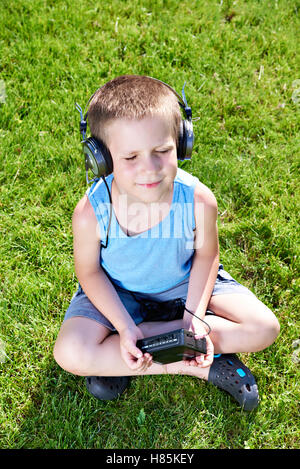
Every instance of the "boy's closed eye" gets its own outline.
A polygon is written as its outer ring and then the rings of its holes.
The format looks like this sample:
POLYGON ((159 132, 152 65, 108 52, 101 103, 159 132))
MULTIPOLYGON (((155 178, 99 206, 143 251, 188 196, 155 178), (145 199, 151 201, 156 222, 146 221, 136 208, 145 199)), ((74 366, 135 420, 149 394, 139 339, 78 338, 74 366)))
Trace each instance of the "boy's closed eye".
MULTIPOLYGON (((172 148, 166 148, 168 149, 157 150, 154 152, 160 154, 164 154, 168 153, 171 149, 172 148)), ((126 157, 125 158, 126 161, 130 161, 136 159, 137 157, 137 155, 132 155, 134 156, 126 157)))
POLYGON ((137 156, 135 154, 134 156, 128 157, 125 158, 126 161, 130 161, 136 159, 137 156))

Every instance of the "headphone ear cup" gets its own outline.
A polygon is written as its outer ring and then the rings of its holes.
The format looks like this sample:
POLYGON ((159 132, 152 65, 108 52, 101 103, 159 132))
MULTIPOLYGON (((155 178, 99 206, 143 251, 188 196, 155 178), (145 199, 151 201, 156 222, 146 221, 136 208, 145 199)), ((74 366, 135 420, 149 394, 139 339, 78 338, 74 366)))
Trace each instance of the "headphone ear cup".
POLYGON ((177 159, 182 160, 184 160, 184 124, 182 120, 180 124, 178 139, 177 152, 177 159))
POLYGON ((191 158, 194 142, 193 124, 191 120, 187 119, 189 120, 184 120, 183 125, 184 123, 184 136, 185 142, 184 155, 184 159, 189 159, 191 158))
POLYGON ((112 173, 113 169, 113 165, 112 158, 110 152, 106 146, 103 142, 93 137, 91 137, 83 141, 83 152, 85 156, 85 162, 86 170, 90 169, 95 177, 99 178, 103 176, 107 176, 112 173))
POLYGON ((191 120, 183 120, 181 122, 178 141, 177 154, 177 158, 180 160, 190 159, 191 157, 193 147, 194 139, 193 129, 193 125, 191 120))

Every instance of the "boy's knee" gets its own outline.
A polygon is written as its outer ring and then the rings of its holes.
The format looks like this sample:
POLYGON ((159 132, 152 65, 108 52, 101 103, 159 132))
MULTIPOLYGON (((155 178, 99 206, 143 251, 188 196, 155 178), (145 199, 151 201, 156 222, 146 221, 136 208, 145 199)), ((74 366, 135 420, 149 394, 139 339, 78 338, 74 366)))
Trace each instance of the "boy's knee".
POLYGON ((89 354, 87 348, 71 340, 67 340, 61 341, 57 341, 54 347, 53 354, 55 360, 61 368, 75 375, 83 376, 85 375, 85 371, 88 367, 89 358, 89 354))
POLYGON ((263 349, 273 344, 280 332, 280 326, 279 322, 273 313, 269 310, 268 309, 269 314, 260 321, 259 321, 257 333, 261 335, 262 337, 262 345, 261 349, 263 349))
POLYGON ((269 336, 272 341, 271 343, 273 343, 276 339, 280 332, 280 325, 278 320, 273 314, 273 317, 269 320, 267 328, 269 336))

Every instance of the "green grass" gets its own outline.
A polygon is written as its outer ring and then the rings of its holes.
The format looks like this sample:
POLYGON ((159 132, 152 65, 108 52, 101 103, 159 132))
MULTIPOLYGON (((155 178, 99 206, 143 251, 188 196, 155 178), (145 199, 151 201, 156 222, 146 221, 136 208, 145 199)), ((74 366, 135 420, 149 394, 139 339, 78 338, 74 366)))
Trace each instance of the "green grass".
POLYGON ((108 2, 69 0, 2 0, 0 26, 0 79, 5 83, 6 95, 0 104, 1 216, 0 278, 1 282, 0 313, 0 418, 1 448, 299 448, 299 376, 293 344, 299 337, 299 260, 299 114, 300 110, 299 31, 300 1, 158 0, 113 0, 108 2), (53 360, 52 349, 65 312, 76 285, 72 256, 71 214, 86 189, 75 100, 84 106, 91 94, 108 80, 123 73, 147 74, 164 80, 179 91, 186 79, 186 94, 194 112, 196 140, 192 162, 183 163, 183 168, 197 176, 212 189, 218 200, 221 260, 230 273, 248 287, 275 312, 281 323, 280 338, 267 350, 242 357, 256 375, 262 398, 261 406, 251 414, 243 413, 227 394, 193 378, 168 376, 135 378, 124 396, 114 402, 98 402, 88 395, 83 379, 63 372, 53 360))

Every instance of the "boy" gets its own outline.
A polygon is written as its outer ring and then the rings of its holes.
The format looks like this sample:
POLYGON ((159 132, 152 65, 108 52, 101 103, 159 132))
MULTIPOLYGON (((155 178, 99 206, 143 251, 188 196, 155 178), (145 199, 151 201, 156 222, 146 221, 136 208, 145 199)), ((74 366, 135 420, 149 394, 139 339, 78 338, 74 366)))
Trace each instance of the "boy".
POLYGON ((279 332, 279 324, 273 313, 246 288, 236 282, 219 263, 219 253, 217 227, 217 202, 212 192, 197 179, 176 166, 183 126, 178 97, 169 86, 150 77, 129 75, 115 78, 96 91, 89 102, 88 117, 92 136, 102 146, 105 159, 109 161, 106 180, 96 181, 77 205, 73 215, 74 259, 79 288, 71 301, 54 348, 54 357, 62 368, 76 375, 86 376, 88 390, 98 399, 113 399, 124 391, 131 375, 172 373, 192 375, 206 380, 229 392, 245 410, 253 410, 259 402, 257 386, 251 373, 234 354, 240 352, 256 352, 272 344, 279 332), (153 362, 150 354, 141 352, 136 345, 138 339, 182 328, 192 331, 198 337, 206 336, 207 354, 192 360, 161 365, 153 362), (208 336, 207 325, 212 330, 208 336))

